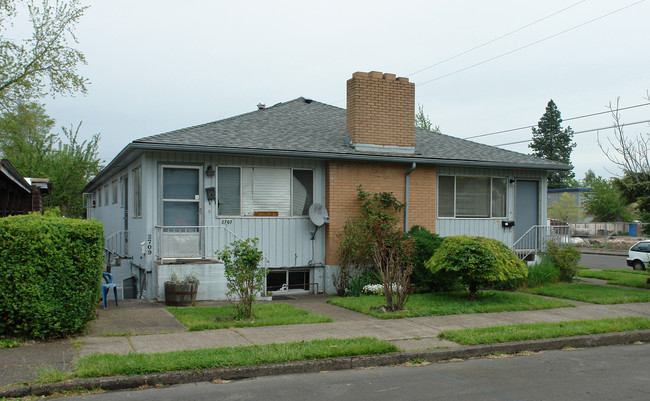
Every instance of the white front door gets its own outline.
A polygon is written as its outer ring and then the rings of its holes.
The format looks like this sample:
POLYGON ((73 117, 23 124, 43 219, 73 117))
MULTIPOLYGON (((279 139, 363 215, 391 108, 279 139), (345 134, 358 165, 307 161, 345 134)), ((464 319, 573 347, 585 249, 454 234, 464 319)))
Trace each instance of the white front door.
POLYGON ((162 253, 163 258, 193 258, 202 257, 201 241, 202 235, 200 228, 201 222, 201 174, 202 168, 198 166, 161 166, 161 213, 163 230, 162 253))

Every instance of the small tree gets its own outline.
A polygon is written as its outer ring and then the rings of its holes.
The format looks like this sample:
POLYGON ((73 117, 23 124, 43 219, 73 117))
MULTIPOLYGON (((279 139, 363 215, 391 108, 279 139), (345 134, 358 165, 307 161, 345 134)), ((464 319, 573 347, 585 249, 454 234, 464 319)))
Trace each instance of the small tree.
POLYGON ((434 273, 445 271, 456 274, 460 280, 470 290, 469 299, 474 300, 479 287, 512 280, 522 280, 527 277, 528 271, 526 266, 506 245, 499 241, 482 237, 452 236, 446 238, 433 256, 425 265, 434 273))
POLYGON ((415 127, 425 129, 425 130, 437 133, 441 133, 439 125, 433 126, 433 125, 428 115, 424 114, 424 110, 422 105, 418 105, 418 110, 415 116, 415 127))
POLYGON ((259 240, 257 238, 249 239, 243 240, 237 240, 232 243, 224 250, 217 253, 217 257, 222 260, 224 264, 228 290, 227 295, 231 303, 237 302, 237 319, 250 319, 252 316, 252 305, 255 299, 257 293, 263 289, 264 280, 267 274, 267 269, 258 267, 263 257, 262 251, 258 250, 257 245, 259 240))
POLYGON ((370 194, 358 186, 358 198, 361 203, 361 211, 359 215, 348 220, 342 234, 342 242, 338 249, 340 261, 348 272, 355 267, 361 267, 373 264, 378 271, 383 283, 388 310, 393 311, 402 309, 406 303, 411 292, 410 275, 412 271, 411 256, 414 250, 413 239, 407 237, 396 224, 400 221, 394 214, 401 211, 404 205, 396 199, 392 193, 384 192, 370 194))
POLYGON ((586 210, 589 215, 593 216, 596 221, 607 222, 623 221, 624 222, 633 220, 632 215, 627 207, 627 203, 620 193, 620 191, 613 186, 611 181, 600 177, 592 179, 591 186, 592 191, 585 194, 586 198, 584 205, 586 210))
POLYGON ((583 218, 583 214, 577 202, 575 195, 565 192, 560 195, 559 201, 553 203, 548 209, 548 217, 550 218, 568 222, 574 222, 583 218))

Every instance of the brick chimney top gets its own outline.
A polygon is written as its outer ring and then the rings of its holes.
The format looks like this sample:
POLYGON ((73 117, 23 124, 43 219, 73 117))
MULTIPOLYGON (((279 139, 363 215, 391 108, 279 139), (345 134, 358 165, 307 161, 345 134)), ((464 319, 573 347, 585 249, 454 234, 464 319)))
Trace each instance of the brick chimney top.
POLYGON ((414 122, 415 110, 415 85, 409 82, 408 78, 398 77, 393 73, 372 72, 355 72, 347 82, 347 128, 350 144, 357 151, 413 154, 415 147, 415 126, 414 122))

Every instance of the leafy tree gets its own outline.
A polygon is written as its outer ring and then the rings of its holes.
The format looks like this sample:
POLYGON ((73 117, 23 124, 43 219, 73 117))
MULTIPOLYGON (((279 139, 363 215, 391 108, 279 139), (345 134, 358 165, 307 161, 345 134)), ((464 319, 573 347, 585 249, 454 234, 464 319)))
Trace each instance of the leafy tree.
POLYGON ((581 182, 581 185, 586 188, 592 188, 593 186, 594 180, 595 182, 597 178, 601 178, 596 176, 593 170, 589 169, 585 172, 585 176, 581 182))
POLYGON ((90 140, 81 141, 78 139, 81 123, 75 128, 62 127, 63 139, 58 135, 49 133, 55 122, 47 115, 43 106, 35 103, 17 106, 15 110, 5 112, 0 118, 0 153, 11 162, 23 176, 49 178, 53 185, 51 194, 44 197, 44 206, 59 206, 63 215, 69 217, 83 217, 85 212, 81 192, 83 188, 101 169, 98 153, 99 134, 94 134, 90 140))
POLYGON ((512 280, 524 280, 527 276, 528 270, 525 264, 503 243, 497 240, 483 237, 457 236, 451 236, 446 238, 431 259, 425 265, 434 273, 441 271, 447 272, 457 275, 462 283, 469 288, 469 300, 474 300, 479 287, 512 280))
POLYGON ((412 270, 412 255, 414 251, 414 240, 407 237, 397 224, 399 220, 394 214, 403 209, 404 205, 396 199, 392 193, 385 192, 377 193, 368 193, 359 185, 358 190, 358 199, 361 203, 361 209, 360 214, 348 220, 341 235, 342 241, 338 249, 340 263, 343 269, 366 266, 372 264, 382 279, 388 311, 395 311, 403 309, 411 292, 410 277, 412 270))
POLYGON ((583 218, 583 214, 576 200, 576 196, 565 192, 560 195, 560 199, 552 204, 548 209, 547 212, 549 218, 555 219, 567 222, 574 222, 583 218))
POLYGON ((58 0, 52 6, 48 0, 0 0, 0 109, 8 110, 21 103, 48 95, 82 93, 86 92, 87 79, 78 74, 77 69, 78 65, 85 64, 85 57, 81 52, 69 46, 73 43, 78 43, 73 31, 87 7, 80 5, 78 0, 58 0), (32 28, 31 37, 20 40, 10 38, 18 32, 7 32, 14 25, 12 19, 20 16, 25 11, 32 28), (26 10, 22 7, 22 3, 26 3, 26 10))
MULTIPOLYGON (((571 165, 570 158, 572 150, 576 145, 573 141, 573 130, 569 127, 563 129, 561 125, 562 121, 561 114, 553 100, 551 99, 546 107, 546 111, 538 123, 538 128, 532 128, 533 141, 529 146, 533 151, 533 155, 539 157, 571 165)), ((548 188, 567 188, 570 184, 569 180, 574 178, 575 174, 571 171, 548 172, 548 188)))
POLYGON ((433 125, 428 115, 425 115, 424 111, 423 106, 419 104, 418 106, 418 110, 415 116, 415 127, 420 128, 437 133, 441 133, 440 129, 438 125, 434 126, 433 125))
POLYGON ((583 204, 587 213, 592 216, 596 221, 605 222, 610 222, 621 221, 625 222, 634 220, 627 207, 628 203, 621 195, 620 191, 613 186, 612 182, 599 176, 591 181, 591 187, 592 191, 585 194, 586 198, 583 204))
POLYGON ((236 240, 224 250, 217 253, 217 257, 223 261, 225 268, 225 273, 227 280, 227 295, 230 301, 237 303, 237 319, 250 319, 252 316, 252 305, 255 299, 257 293, 263 289, 264 280, 268 272, 266 268, 258 268, 264 254, 257 247, 259 240, 249 238, 245 240, 236 240))
MULTIPOLYGON (((621 193, 626 202, 631 203, 636 202, 640 219, 645 222, 650 222, 650 133, 640 133, 636 136, 630 137, 624 133, 619 107, 619 98, 614 107, 610 102, 609 107, 614 122, 613 129, 613 139, 608 138, 609 146, 602 143, 599 136, 598 143, 600 148, 610 161, 622 170, 622 177, 614 179, 613 184, 621 193)), ((645 234, 650 234, 650 225, 646 225, 643 230, 645 234)), ((646 98, 650 103, 650 92, 646 92, 646 98)))

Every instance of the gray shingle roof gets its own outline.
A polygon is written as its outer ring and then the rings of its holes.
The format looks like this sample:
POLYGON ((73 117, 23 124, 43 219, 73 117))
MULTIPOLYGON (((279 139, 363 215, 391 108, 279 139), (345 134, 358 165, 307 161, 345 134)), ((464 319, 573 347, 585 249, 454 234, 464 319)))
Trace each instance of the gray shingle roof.
POLYGON ((134 140, 133 145, 144 145, 174 149, 196 148, 203 151, 216 151, 223 150, 265 154, 277 152, 284 155, 295 153, 304 157, 360 159, 364 160, 393 158, 400 161, 411 161, 436 164, 473 165, 543 169, 569 169, 567 165, 543 159, 416 128, 415 155, 402 155, 360 152, 356 151, 347 144, 345 109, 314 101, 307 101, 301 97, 263 109, 218 121, 134 140))

